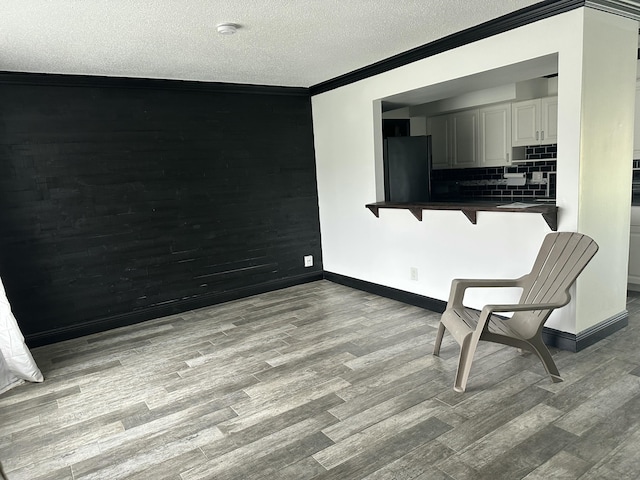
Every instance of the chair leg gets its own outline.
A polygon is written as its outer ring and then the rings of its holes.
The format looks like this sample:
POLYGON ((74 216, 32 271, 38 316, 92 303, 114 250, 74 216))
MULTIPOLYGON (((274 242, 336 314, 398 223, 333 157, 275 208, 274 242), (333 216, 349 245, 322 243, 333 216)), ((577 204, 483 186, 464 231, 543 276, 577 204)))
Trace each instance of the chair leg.
POLYGON ((468 379, 478 340, 473 334, 469 334, 462 341, 457 371, 454 386, 454 390, 457 392, 464 392, 466 388, 466 384, 468 379))
POLYGON ((445 329, 444 324, 440 322, 434 346, 433 355, 438 356, 439 356, 440 349, 445 329))
POLYGON ((561 382, 563 381, 560 376, 559 371, 546 345, 542 342, 541 338, 537 338, 533 339, 529 339, 529 343, 542 362, 545 369, 551 378, 554 383, 561 382))

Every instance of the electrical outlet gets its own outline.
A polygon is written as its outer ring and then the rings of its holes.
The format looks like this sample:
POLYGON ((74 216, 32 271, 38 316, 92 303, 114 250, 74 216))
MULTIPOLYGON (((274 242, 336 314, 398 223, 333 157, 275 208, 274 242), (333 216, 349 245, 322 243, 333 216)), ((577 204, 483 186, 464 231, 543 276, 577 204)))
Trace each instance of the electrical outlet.
POLYGON ((532 182, 541 182, 543 179, 543 172, 539 171, 535 171, 537 172, 532 172, 532 182))
POLYGON ((418 268, 414 267, 411 267, 410 270, 410 277, 412 281, 418 281, 418 268))
POLYGON ((313 256, 311 255, 307 255, 303 257, 304 259, 304 267, 312 267, 313 265, 313 256))

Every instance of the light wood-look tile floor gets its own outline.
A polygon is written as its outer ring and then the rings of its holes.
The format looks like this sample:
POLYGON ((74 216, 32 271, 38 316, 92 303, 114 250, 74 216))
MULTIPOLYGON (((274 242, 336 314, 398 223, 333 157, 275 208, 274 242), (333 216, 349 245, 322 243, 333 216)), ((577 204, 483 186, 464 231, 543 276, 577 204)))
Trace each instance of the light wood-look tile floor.
POLYGON ((430 355, 440 315, 325 281, 320 281, 32 350, 47 380, 42 384, 25 384, 0 396, 0 459, 9 480, 78 479, 192 480, 201 479, 337 479, 432 479, 636 479, 640 477, 640 362, 639 347, 640 297, 629 297, 630 326, 580 353, 552 351, 565 382, 552 384, 537 358, 512 348, 482 343, 477 352, 466 394, 452 391, 458 348, 447 334, 440 358, 430 355))

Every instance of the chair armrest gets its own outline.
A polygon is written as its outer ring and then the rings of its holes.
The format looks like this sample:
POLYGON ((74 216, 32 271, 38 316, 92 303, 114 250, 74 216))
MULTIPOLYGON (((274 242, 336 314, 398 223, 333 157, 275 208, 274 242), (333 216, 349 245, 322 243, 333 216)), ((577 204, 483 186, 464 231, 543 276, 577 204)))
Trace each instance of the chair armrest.
POLYGON ((559 308, 564 306, 569 302, 568 298, 567 301, 550 303, 530 304, 503 304, 485 305, 483 309, 483 314, 485 310, 490 314, 494 312, 512 312, 525 311, 548 310, 559 308))
POLYGON ((524 276, 523 277, 512 279, 456 279, 452 280, 450 294, 447 307, 458 305, 462 306, 465 290, 468 288, 515 287, 521 287, 524 276))
POLYGON ((519 278, 505 279, 455 279, 451 282, 465 287, 466 288, 471 287, 503 287, 520 286, 523 277, 519 278))
POLYGON ((489 304, 484 306, 478 319, 478 322, 475 328, 474 335, 479 339, 492 314, 496 312, 511 312, 528 311, 551 310, 562 307, 568 303, 571 298, 567 295, 563 301, 551 303, 527 304, 489 304))

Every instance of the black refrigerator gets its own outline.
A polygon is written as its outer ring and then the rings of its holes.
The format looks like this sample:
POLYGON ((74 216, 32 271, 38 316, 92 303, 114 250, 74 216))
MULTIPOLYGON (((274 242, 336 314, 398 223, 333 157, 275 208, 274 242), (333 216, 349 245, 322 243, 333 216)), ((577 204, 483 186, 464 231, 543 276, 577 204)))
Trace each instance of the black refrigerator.
POLYGON ((385 202, 430 202, 431 145, 431 136, 406 136, 404 137, 388 137, 384 141, 385 202))

